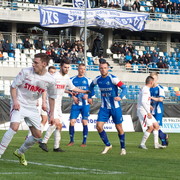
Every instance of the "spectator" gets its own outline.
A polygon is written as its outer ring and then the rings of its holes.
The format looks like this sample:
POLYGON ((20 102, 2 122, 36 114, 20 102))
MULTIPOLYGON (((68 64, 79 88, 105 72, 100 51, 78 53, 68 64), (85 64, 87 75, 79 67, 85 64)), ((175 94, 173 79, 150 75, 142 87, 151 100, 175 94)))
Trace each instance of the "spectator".
POLYGON ((3 60, 3 54, 1 50, 0 53, 0 60, 3 60))
POLYGON ((35 44, 35 48, 38 49, 42 50, 43 48, 43 42, 41 38, 39 38, 37 42, 35 44))
POLYGON ((11 52, 11 49, 10 44, 8 40, 7 40, 5 41, 4 41, 2 45, 3 51, 3 52, 7 52, 7 53, 11 52))
POLYGON ((131 9, 127 3, 126 2, 122 8, 123 11, 131 11, 131 9))
POLYGON ((101 4, 101 7, 106 8, 107 8, 107 0, 103 0, 101 4))
POLYGON ((167 6, 167 10, 165 11, 169 14, 171 14, 173 11, 173 4, 174 3, 170 2, 169 3, 167 6))
POLYGON ((2 47, 3 41, 0 41, 0 51, 3 52, 3 45, 2 47))
POLYGON ((132 58, 132 63, 136 63, 137 65, 138 61, 138 60, 135 53, 133 53, 132 58))
POLYGON ((23 45, 25 49, 30 49, 31 47, 31 45, 29 41, 29 38, 26 38, 23 45))
POLYGON ((132 65, 132 57, 130 52, 128 52, 128 53, 125 57, 125 62, 130 62, 132 65))
POLYGON ((148 65, 151 61, 152 63, 152 58, 150 53, 149 55, 148 52, 144 57, 144 64, 148 65))
POLYGON ((153 55, 152 56, 152 61, 151 62, 157 63, 158 61, 158 54, 157 53, 153 55))
POLYGON ((58 39, 54 39, 56 40, 52 43, 54 48, 57 49, 59 46, 58 39))
POLYGON ((132 8, 135 12, 137 9, 139 13, 140 11, 140 4, 139 0, 135 0, 132 6, 132 8))
POLYGON ((180 14, 180 2, 177 6, 177 14, 180 14))
POLYGON ((127 48, 130 53, 133 54, 134 50, 134 47, 130 44, 127 48))
POLYGON ((80 48, 77 54, 77 58, 82 61, 83 59, 84 61, 84 53, 82 48, 80 48))
POLYGON ((123 44, 121 44, 120 46, 119 44, 120 54, 125 54, 126 53, 125 48, 123 44))
POLYGON ((65 40, 67 41, 64 43, 64 49, 67 50, 71 48, 71 44, 69 40, 65 40))
POLYGON ((125 58, 124 54, 121 54, 120 59, 119 57, 119 62, 120 66, 122 64, 124 64, 125 58))
POLYGON ((112 53, 115 54, 119 54, 120 52, 120 48, 119 48, 117 43, 114 43, 111 48, 110 48, 112 53))
POLYGON ((166 68, 164 62, 163 64, 163 60, 161 59, 159 59, 159 60, 156 64, 158 68, 166 68))
POLYGON ((101 45, 101 41, 99 37, 100 36, 97 36, 93 43, 93 48, 92 53, 93 51, 93 56, 99 56, 100 54, 101 45))

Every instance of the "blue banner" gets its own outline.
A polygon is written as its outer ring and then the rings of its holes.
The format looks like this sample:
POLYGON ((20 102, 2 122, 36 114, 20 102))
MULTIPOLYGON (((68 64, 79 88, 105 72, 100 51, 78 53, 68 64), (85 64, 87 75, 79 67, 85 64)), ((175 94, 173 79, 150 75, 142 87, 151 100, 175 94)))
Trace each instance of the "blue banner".
POLYGON ((87 9, 88 8, 92 8, 90 6, 89 0, 73 0, 73 7, 76 8, 84 8, 85 6, 85 2, 86 4, 87 9))
MULTIPOLYGON (((148 14, 144 13, 136 13, 121 11, 112 9, 96 8, 92 9, 87 9, 86 22, 88 27, 97 26, 98 26, 102 28, 114 28, 116 29, 121 28, 128 29, 134 31, 140 31, 144 30, 145 22, 148 16, 148 14)), ((66 27, 73 26, 84 27, 84 9, 71 8, 49 7, 44 7, 40 6, 39 8, 40 16, 40 25, 46 27, 66 27)))

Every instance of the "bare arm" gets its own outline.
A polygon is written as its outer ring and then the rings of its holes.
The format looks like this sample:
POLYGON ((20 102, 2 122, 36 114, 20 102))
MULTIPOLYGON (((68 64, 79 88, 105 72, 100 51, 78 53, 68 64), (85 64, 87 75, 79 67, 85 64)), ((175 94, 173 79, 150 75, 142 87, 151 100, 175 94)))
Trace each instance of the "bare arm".
POLYGON ((49 98, 49 105, 50 109, 49 116, 49 124, 53 125, 54 123, 54 109, 55 103, 55 99, 49 98))
POLYGON ((164 98, 162 97, 151 97, 152 100, 159 102, 163 102, 164 98))
POLYGON ((20 109, 20 105, 17 99, 17 92, 16 88, 14 88, 10 87, 10 91, 13 103, 13 109, 15 110, 19 110, 20 109))
POLYGON ((89 93, 89 90, 83 90, 76 87, 72 90, 80 93, 86 93, 84 94, 89 93))
POLYGON ((45 111, 47 111, 47 101, 46 103, 47 96, 47 92, 45 90, 42 94, 42 109, 45 111))

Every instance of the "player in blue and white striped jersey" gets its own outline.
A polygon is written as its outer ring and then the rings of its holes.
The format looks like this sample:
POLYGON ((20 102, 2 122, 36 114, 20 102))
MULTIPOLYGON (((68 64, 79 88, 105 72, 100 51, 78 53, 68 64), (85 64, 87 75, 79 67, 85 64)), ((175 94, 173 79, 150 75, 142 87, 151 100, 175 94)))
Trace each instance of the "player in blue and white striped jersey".
MULTIPOLYGON (((151 89, 150 87, 151 99, 151 105, 153 109, 152 108, 152 113, 155 118, 158 122, 160 126, 161 127, 163 123, 162 121, 164 112, 163 101, 165 97, 165 95, 164 88, 156 82, 158 82, 158 74, 157 72, 153 72, 149 75, 152 76, 154 78, 154 82, 155 82, 153 87, 151 89)), ((161 141, 163 146, 167 146, 168 144, 168 134, 163 133, 160 128, 159 130, 159 137, 161 141)))
MULTIPOLYGON (((109 141, 106 133, 103 128, 104 124, 109 120, 110 116, 112 116, 113 121, 115 124, 118 134, 121 146, 121 155, 125 155, 126 154, 125 145, 125 135, 123 130, 122 125, 123 120, 121 107, 120 104, 121 99, 125 96, 127 92, 127 88, 126 87, 117 77, 113 75, 108 73, 109 68, 109 64, 107 62, 104 62, 100 63, 99 68, 101 75, 96 77, 93 81, 90 86, 90 90, 91 92, 95 85, 98 85, 101 92, 101 99, 102 101, 100 110, 98 114, 97 122, 96 126, 99 134, 101 138, 105 145, 105 149, 102 152, 102 154, 106 154, 112 147, 111 143, 109 141), (122 89, 122 91, 119 96, 118 94, 118 87, 122 89)), ((93 96, 90 92, 89 97, 93 96)))
MULTIPOLYGON (((83 93, 76 93, 73 97, 72 95, 73 100, 73 104, 71 108, 70 117, 70 124, 69 129, 70 141, 68 145, 69 146, 75 145, 74 144, 74 127, 76 120, 80 114, 82 115, 83 133, 83 140, 81 146, 81 147, 85 147, 88 134, 88 119, 89 115, 90 107, 88 100, 88 95, 83 93)), ((85 90, 89 90, 90 83, 93 81, 86 77, 85 76, 86 67, 83 63, 78 65, 78 75, 71 78, 73 85, 80 89, 85 90)))

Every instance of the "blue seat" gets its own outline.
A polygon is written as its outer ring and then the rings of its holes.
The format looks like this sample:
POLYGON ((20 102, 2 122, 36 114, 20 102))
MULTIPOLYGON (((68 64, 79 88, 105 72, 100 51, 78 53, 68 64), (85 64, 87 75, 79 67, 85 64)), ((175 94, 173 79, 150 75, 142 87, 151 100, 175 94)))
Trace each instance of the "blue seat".
POLYGON ((150 10, 150 9, 147 5, 145 8, 146 13, 147 12, 151 11, 150 10))
POLYGON ((145 46, 145 50, 148 51, 150 50, 150 47, 149 46, 145 46))
POLYGON ((160 8, 160 11, 161 13, 165 13, 165 9, 164 8, 160 8))
POLYGON ((160 9, 159 8, 155 8, 155 12, 160 12, 160 9))
POLYGON ((14 59, 14 52, 13 54, 12 52, 8 54, 9 57, 13 57, 14 59))
POLYGON ((145 1, 140 1, 140 5, 142 6, 146 6, 146 5, 145 1))
POLYGON ((160 74, 165 74, 165 70, 163 69, 161 69, 160 72, 160 74))
POLYGON ((168 52, 164 52, 164 56, 168 57, 169 56, 168 52))

